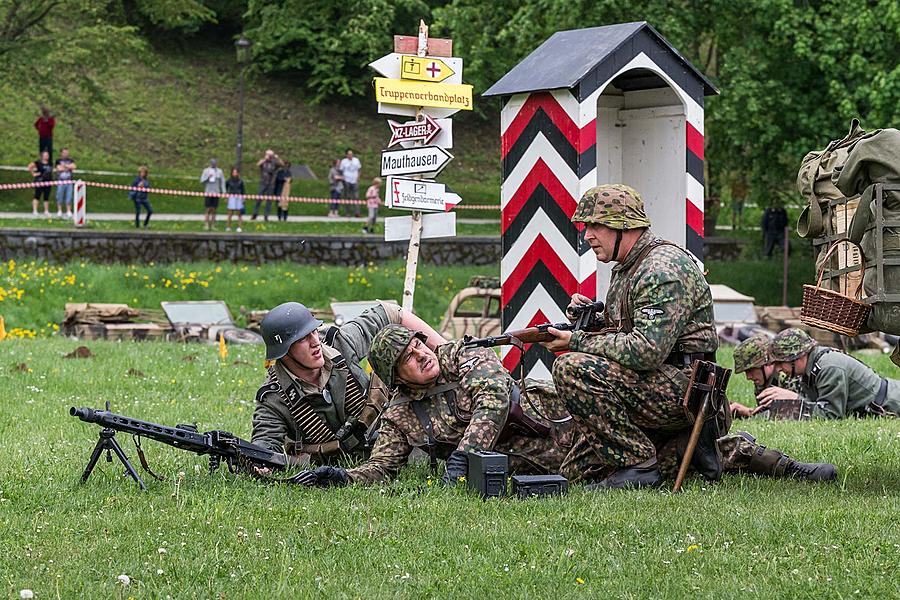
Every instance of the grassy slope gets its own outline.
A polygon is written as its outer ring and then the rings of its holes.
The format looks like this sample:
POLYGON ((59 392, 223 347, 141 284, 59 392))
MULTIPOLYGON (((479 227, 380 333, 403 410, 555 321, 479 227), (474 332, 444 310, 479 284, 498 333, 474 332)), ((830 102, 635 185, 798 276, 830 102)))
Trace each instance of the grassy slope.
MULTIPOLYGON (((425 468, 406 469, 400 481, 384 488, 321 491, 264 484, 222 473, 207 474, 201 458, 150 442, 144 444, 153 469, 169 478, 164 483, 147 479, 150 490, 144 494, 102 459, 86 486, 77 483, 99 430, 67 416, 68 406, 101 406, 106 399, 120 413, 168 424, 199 421, 200 429, 225 428, 247 438, 254 391, 262 376, 260 348, 234 347, 227 361, 219 361, 214 346, 90 342, 94 359, 61 361, 79 342, 52 339, 4 342, 0 365, 8 382, 6 400, 0 406, 0 521, 5 546, 0 558, 0 594, 14 598, 22 588, 34 589, 37 598, 214 597, 236 598, 283 597, 511 597, 722 598, 894 597, 900 549, 888 516, 900 510, 897 482, 900 420, 804 423, 741 422, 763 441, 799 457, 836 462, 841 475, 838 484, 816 485, 728 475, 714 487, 691 480, 684 495, 656 492, 588 494, 576 488, 564 499, 484 502, 459 490, 444 490, 427 483, 425 468), (120 573, 132 578, 127 590, 115 581, 120 573), (24 362, 29 372, 11 369, 24 362)), ((739 383, 733 394, 746 402, 748 387, 739 383)), ((135 458, 130 439, 119 436, 128 456, 135 458)))
MULTIPOLYGON (((54 138, 55 148, 68 145, 81 168, 134 172, 140 163, 150 164, 152 182, 161 187, 175 185, 197 188, 191 181, 166 179, 165 175, 198 177, 210 157, 218 157, 223 169, 233 164, 238 103, 236 70, 231 46, 217 47, 159 48, 144 59, 134 59, 111 77, 102 102, 74 101, 70 107, 57 108, 58 122, 54 138)), ((310 105, 289 78, 272 79, 257 76, 248 83, 245 110, 244 141, 245 173, 255 191, 255 162, 268 147, 295 164, 307 164, 321 179, 300 185, 300 193, 327 197, 327 172, 332 160, 343 155, 345 147, 354 147, 362 162, 364 182, 377 174, 381 150, 390 135, 385 115, 378 115, 371 97, 350 106, 338 102, 310 105)), ((499 187, 499 127, 462 112, 454 117, 454 161, 440 179, 460 190, 467 202, 497 202, 499 187)), ((25 165, 30 161, 38 143, 32 126, 41 97, 29 98, 0 84, 0 119, 5 133, 0 140, 0 164, 25 165)), ((0 193, 0 211, 17 203, 0 193)), ((0 182, 29 177, 1 172, 0 182)))

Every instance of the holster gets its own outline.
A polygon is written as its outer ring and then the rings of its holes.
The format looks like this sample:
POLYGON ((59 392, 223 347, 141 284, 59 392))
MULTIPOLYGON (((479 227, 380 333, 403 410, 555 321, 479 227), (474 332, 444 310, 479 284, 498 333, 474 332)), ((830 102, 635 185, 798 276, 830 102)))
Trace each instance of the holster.
POLYGON ((551 435, 551 427, 535 419, 522 410, 520 400, 521 391, 518 384, 514 383, 511 391, 508 415, 505 423, 497 439, 497 444, 503 444, 514 436, 545 438, 551 435))
POLYGON ((695 360, 692 365, 692 370, 688 388, 685 394, 683 405, 688 420, 694 423, 702 411, 704 421, 690 465, 706 479, 713 481, 720 479, 722 471, 722 457, 716 441, 728 432, 731 424, 731 411, 725 392, 731 371, 710 361, 695 360))

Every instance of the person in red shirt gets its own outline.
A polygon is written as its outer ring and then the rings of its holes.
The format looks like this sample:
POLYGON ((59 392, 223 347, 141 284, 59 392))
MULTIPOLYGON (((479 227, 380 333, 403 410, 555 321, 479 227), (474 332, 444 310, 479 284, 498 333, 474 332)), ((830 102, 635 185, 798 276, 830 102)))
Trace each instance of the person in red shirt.
POLYGON ((46 106, 41 106, 41 116, 35 121, 34 126, 38 132, 39 138, 39 151, 38 156, 45 151, 49 153, 50 160, 52 161, 52 144, 53 130, 55 126, 55 119, 46 106))

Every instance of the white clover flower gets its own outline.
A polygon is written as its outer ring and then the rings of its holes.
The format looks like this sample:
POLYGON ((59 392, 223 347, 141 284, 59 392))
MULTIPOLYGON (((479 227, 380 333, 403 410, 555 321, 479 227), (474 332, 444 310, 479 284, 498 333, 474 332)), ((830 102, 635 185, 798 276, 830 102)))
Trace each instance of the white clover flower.
POLYGON ((35 595, 33 591, 29 589, 22 589, 19 594, 21 599, 24 600, 28 600, 33 599, 35 595))
POLYGON ((130 584, 130 580, 131 581, 129 576, 125 574, 122 574, 117 577, 117 581, 123 585, 123 587, 126 587, 130 584))

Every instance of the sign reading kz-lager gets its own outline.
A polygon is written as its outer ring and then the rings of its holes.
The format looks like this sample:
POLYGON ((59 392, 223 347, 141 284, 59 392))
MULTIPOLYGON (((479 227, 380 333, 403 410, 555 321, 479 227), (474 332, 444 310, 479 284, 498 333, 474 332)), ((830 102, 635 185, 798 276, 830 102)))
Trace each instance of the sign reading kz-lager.
POLYGON ((388 120, 392 135, 388 145, 389 147, 405 141, 420 141, 427 145, 442 129, 436 120, 426 113, 423 120, 409 121, 401 124, 391 120, 388 120))
POLYGON ((442 148, 435 146, 421 146, 407 149, 388 150, 382 153, 381 176, 404 175, 422 175, 435 176, 454 158, 451 154, 442 148))
POLYGON ((427 211, 448 211, 461 201, 461 197, 454 193, 443 184, 432 181, 411 179, 396 177, 388 177, 387 184, 386 205, 390 208, 394 208, 427 211))
POLYGON ((381 103, 397 104, 420 107, 435 107, 462 110, 472 110, 472 85, 466 84, 438 84, 424 83, 376 77, 374 81, 376 100, 381 103))

